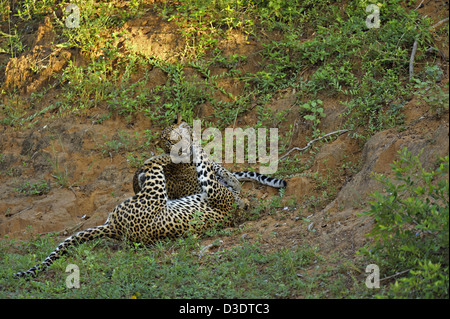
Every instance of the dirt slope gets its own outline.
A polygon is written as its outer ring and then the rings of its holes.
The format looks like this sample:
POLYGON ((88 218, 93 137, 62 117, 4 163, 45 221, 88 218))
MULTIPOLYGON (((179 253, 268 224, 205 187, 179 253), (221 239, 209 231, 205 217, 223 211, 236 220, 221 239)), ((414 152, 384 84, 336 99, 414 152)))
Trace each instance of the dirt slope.
MULTIPOLYGON (((84 115, 52 119, 45 115, 34 127, 16 129, 4 125, 0 129, 0 170, 0 238, 27 239, 37 234, 59 232, 62 237, 77 231, 103 223, 109 211, 133 193, 131 183, 134 170, 127 161, 127 152, 104 154, 101 149, 105 142, 118 139, 118 130, 130 135, 149 129, 156 132, 162 129, 150 127, 147 118, 139 115, 130 120, 113 116, 100 123, 96 121, 108 112, 106 106, 87 111, 84 115), (31 195, 17 192, 27 182, 50 185, 50 192, 40 195, 31 195)), ((318 153, 308 151, 302 155, 302 162, 313 161, 310 169, 300 176, 287 177, 288 185, 283 198, 276 208, 277 214, 268 215, 268 210, 262 210, 260 218, 242 223, 243 230, 237 235, 225 237, 221 247, 234 246, 242 240, 262 242, 266 249, 273 250, 307 243, 319 247, 323 253, 336 254, 350 258, 366 241, 365 235, 370 229, 373 222, 356 216, 367 207, 368 194, 381 187, 371 177, 371 172, 390 174, 390 166, 398 151, 407 146, 414 155, 424 148, 421 158, 426 165, 432 165, 437 156, 449 154, 449 134, 448 113, 440 118, 429 116, 428 106, 413 99, 404 108, 405 123, 403 128, 379 132, 363 145, 345 133, 330 143, 317 143, 318 153)), ((67 49, 53 51, 51 25, 45 19, 29 38, 29 50, 8 62, 3 79, 4 88, 16 87, 28 96, 53 80, 50 74, 62 72, 68 58, 82 65, 83 61, 79 52, 67 49), (46 59, 47 67, 37 74, 30 72, 30 62, 46 59)), ((134 45, 137 50, 149 50, 159 44, 150 54, 170 59, 182 47, 174 33, 174 27, 167 23, 163 23, 149 13, 123 26, 130 32, 127 42, 118 45, 134 45), (147 33, 148 27, 158 25, 159 32, 147 33)), ((257 43, 246 42, 237 34, 223 42, 223 47, 230 52, 255 57, 242 65, 243 71, 256 70, 260 67, 257 53, 260 47, 257 43)), ((311 130, 294 112, 288 112, 280 128, 280 135, 292 128, 290 147, 302 147, 306 145, 305 134, 311 130)), ((340 124, 338 103, 330 97, 323 97, 326 116, 320 127, 325 133, 337 130, 340 124)), ((254 205, 277 194, 276 190, 246 182, 243 191, 254 205)), ((286 92, 271 103, 274 110, 289 109, 295 99, 294 92, 286 92)), ((237 126, 254 125, 254 115, 251 111, 236 120, 237 126)), ((243 83, 220 83, 237 95, 242 89, 243 83)), ((155 69, 152 84, 164 83, 164 74, 155 69)), ((210 106, 206 104, 199 107, 199 116, 211 114, 210 106)), ((47 101, 50 105, 57 92, 48 92, 47 101)), ((242 170, 246 165, 226 166, 233 170, 242 170)), ((448 57, 443 80, 448 81, 448 57)), ((205 239, 205 246, 216 239, 205 239)), ((215 68, 212 73, 219 73, 221 68, 215 68)))

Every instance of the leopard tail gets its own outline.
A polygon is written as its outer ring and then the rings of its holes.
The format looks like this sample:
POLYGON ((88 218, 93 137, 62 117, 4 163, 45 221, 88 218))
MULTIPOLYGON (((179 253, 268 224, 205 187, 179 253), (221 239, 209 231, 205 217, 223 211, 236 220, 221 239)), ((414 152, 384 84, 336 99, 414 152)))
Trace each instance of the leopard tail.
POLYGON ((240 172, 233 172, 234 177, 238 180, 241 181, 256 181, 260 183, 261 184, 270 186, 276 188, 284 188, 287 186, 287 182, 285 180, 271 177, 255 172, 246 171, 242 171, 240 172))
POLYGON ((14 276, 19 277, 36 277, 38 273, 44 270, 54 263, 55 261, 67 252, 69 247, 83 243, 97 238, 108 237, 114 237, 114 233, 113 226, 109 224, 105 224, 84 230, 79 232, 74 235, 69 237, 59 244, 57 247, 42 263, 38 264, 26 271, 22 272, 15 273, 14 276))

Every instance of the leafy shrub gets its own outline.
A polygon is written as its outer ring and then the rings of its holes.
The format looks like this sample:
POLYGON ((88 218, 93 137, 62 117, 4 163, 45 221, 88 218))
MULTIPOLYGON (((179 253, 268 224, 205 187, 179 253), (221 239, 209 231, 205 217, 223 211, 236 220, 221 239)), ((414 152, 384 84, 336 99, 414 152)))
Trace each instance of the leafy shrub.
MULTIPOLYGON (((440 84, 443 74, 443 72, 438 65, 426 66, 425 71, 426 76, 424 80, 417 78, 412 78, 415 83, 414 87, 415 89, 414 94, 418 99, 417 103, 419 104, 423 102, 429 105, 431 113, 436 113, 439 117, 447 109, 448 111, 449 105, 449 94, 447 89, 446 93, 439 84, 440 84)), ((446 84, 447 88, 448 88, 448 81, 446 84)))
POLYGON ((313 128, 313 137, 318 137, 320 136, 320 132, 318 128, 318 126, 321 122, 320 118, 326 117, 323 108, 323 101, 319 99, 316 100, 311 100, 306 103, 304 103, 300 104, 300 108, 301 112, 306 112, 307 114, 302 116, 304 119, 312 122, 313 128))
POLYGON ((360 250, 378 265, 384 275, 396 277, 402 272, 408 273, 406 278, 399 278, 387 292, 390 297, 438 298, 448 296, 449 282, 449 183, 448 179, 449 157, 440 158, 436 169, 429 171, 423 168, 418 155, 414 156, 405 148, 400 152, 400 159, 392 164, 395 181, 381 174, 375 174, 375 179, 383 184, 385 192, 381 193, 377 191, 373 194, 374 200, 370 202, 371 207, 364 215, 374 217, 376 222, 375 226, 369 235, 374 239, 373 245, 360 250))
POLYGON ((29 180, 15 188, 14 187, 15 191, 28 195, 41 195, 49 193, 50 189, 50 186, 48 182, 44 180, 41 180, 35 183, 30 183, 29 180))
POLYGON ((419 267, 415 270, 410 271, 410 276, 403 278, 401 278, 393 284, 389 295, 393 297, 414 298, 448 298, 449 277, 448 275, 449 271, 448 267, 443 268, 441 264, 434 264, 430 261, 425 263, 419 262, 419 267))

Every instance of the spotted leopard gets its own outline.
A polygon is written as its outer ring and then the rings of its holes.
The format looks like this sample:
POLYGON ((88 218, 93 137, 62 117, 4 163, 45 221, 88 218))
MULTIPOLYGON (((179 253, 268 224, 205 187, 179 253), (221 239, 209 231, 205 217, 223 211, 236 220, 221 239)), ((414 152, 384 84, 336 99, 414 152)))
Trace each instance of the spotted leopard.
MULTIPOLYGON (((201 192, 201 188, 197 180, 197 175, 194 165, 191 160, 189 163, 172 163, 164 167, 164 173, 166 177, 166 181, 167 193, 170 199, 175 199, 201 192)), ((284 188, 287 184, 285 180, 266 176, 260 173, 247 171, 235 172, 230 172, 214 161, 210 162, 216 174, 216 178, 231 191, 238 195, 242 187, 239 181, 255 181, 261 184, 277 188, 284 188)), ((170 154, 173 146, 183 138, 182 136, 170 136, 177 133, 176 127, 182 122, 180 115, 174 123, 174 124, 164 129, 161 134, 161 146, 165 153, 170 154)), ((141 188, 143 177, 144 177, 142 168, 136 171, 133 177, 133 189, 135 193, 139 192, 141 188)), ((238 206, 242 208, 242 204, 237 197, 238 206)), ((185 136, 186 139, 191 139, 191 136, 185 136)))
MULTIPOLYGON (((169 199, 166 190, 166 179, 164 168, 172 163, 171 155, 167 154, 152 157, 145 162, 140 180, 141 188, 135 195, 118 205, 109 215, 104 224, 81 231, 63 241, 42 263, 38 264, 26 271, 16 273, 16 277, 33 276, 49 267, 56 260, 68 251, 69 247, 98 238, 106 237, 149 245, 164 239, 173 239, 183 236, 189 231, 200 232, 218 225, 228 226, 232 223, 236 198, 234 193, 217 180, 215 172, 212 165, 198 143, 194 142, 192 146, 192 152, 195 159, 195 172, 202 192, 176 199, 169 199)), ((184 134, 192 134, 192 130, 186 123, 182 123, 176 127, 172 127, 180 136, 184 134)))

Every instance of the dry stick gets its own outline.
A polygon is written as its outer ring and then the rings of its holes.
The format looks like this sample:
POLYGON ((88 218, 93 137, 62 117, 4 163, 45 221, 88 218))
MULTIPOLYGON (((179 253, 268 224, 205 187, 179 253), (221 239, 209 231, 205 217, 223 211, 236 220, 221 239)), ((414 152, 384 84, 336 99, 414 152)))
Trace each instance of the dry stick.
POLYGON ((413 10, 416 11, 420 8, 424 1, 425 0, 422 0, 420 4, 413 10))
POLYGON ((300 151, 300 152, 304 151, 310 147, 313 143, 325 138, 331 135, 338 134, 340 135, 351 130, 347 129, 344 129, 346 130, 340 130, 328 133, 327 134, 323 136, 310 141, 305 147, 301 148, 295 147, 288 151, 285 155, 281 157, 278 161, 280 161, 286 157, 292 152, 296 150, 300 151))
POLYGON ((409 69, 409 80, 411 81, 413 76, 414 66, 413 67, 414 62, 414 58, 416 53, 417 47, 417 40, 414 41, 414 42, 412 51, 410 60, 409 69))
POLYGON ((439 26, 445 22, 449 20, 449 17, 447 17, 440 21, 435 24, 428 29, 430 31, 435 28, 439 26))
POLYGON ((412 269, 408 269, 400 272, 398 272, 393 275, 380 279, 380 282, 386 280, 402 275, 410 271, 412 269))
MULTIPOLYGON (((436 28, 438 27, 449 20, 449 17, 448 17, 441 20, 429 28, 428 30, 431 31, 436 28)), ((436 48, 435 48, 437 51, 441 56, 444 60, 448 59, 445 54, 445 53, 440 50, 436 48)))
MULTIPOLYGON (((413 66, 415 54, 416 54, 417 46, 417 40, 415 40, 413 44, 413 47, 410 59, 409 70, 409 80, 411 81, 413 76, 414 66, 413 66)), ((428 29, 430 31, 439 26, 450 19, 448 17, 441 20, 432 26, 428 29)), ((424 2, 423 0, 415 10, 419 9, 419 8, 422 4, 424 2)))
POLYGON ((11 216, 20 214, 32 208, 33 208, 33 206, 29 206, 31 207, 28 207, 16 213, 14 213, 8 216, 9 217, 11 216))

